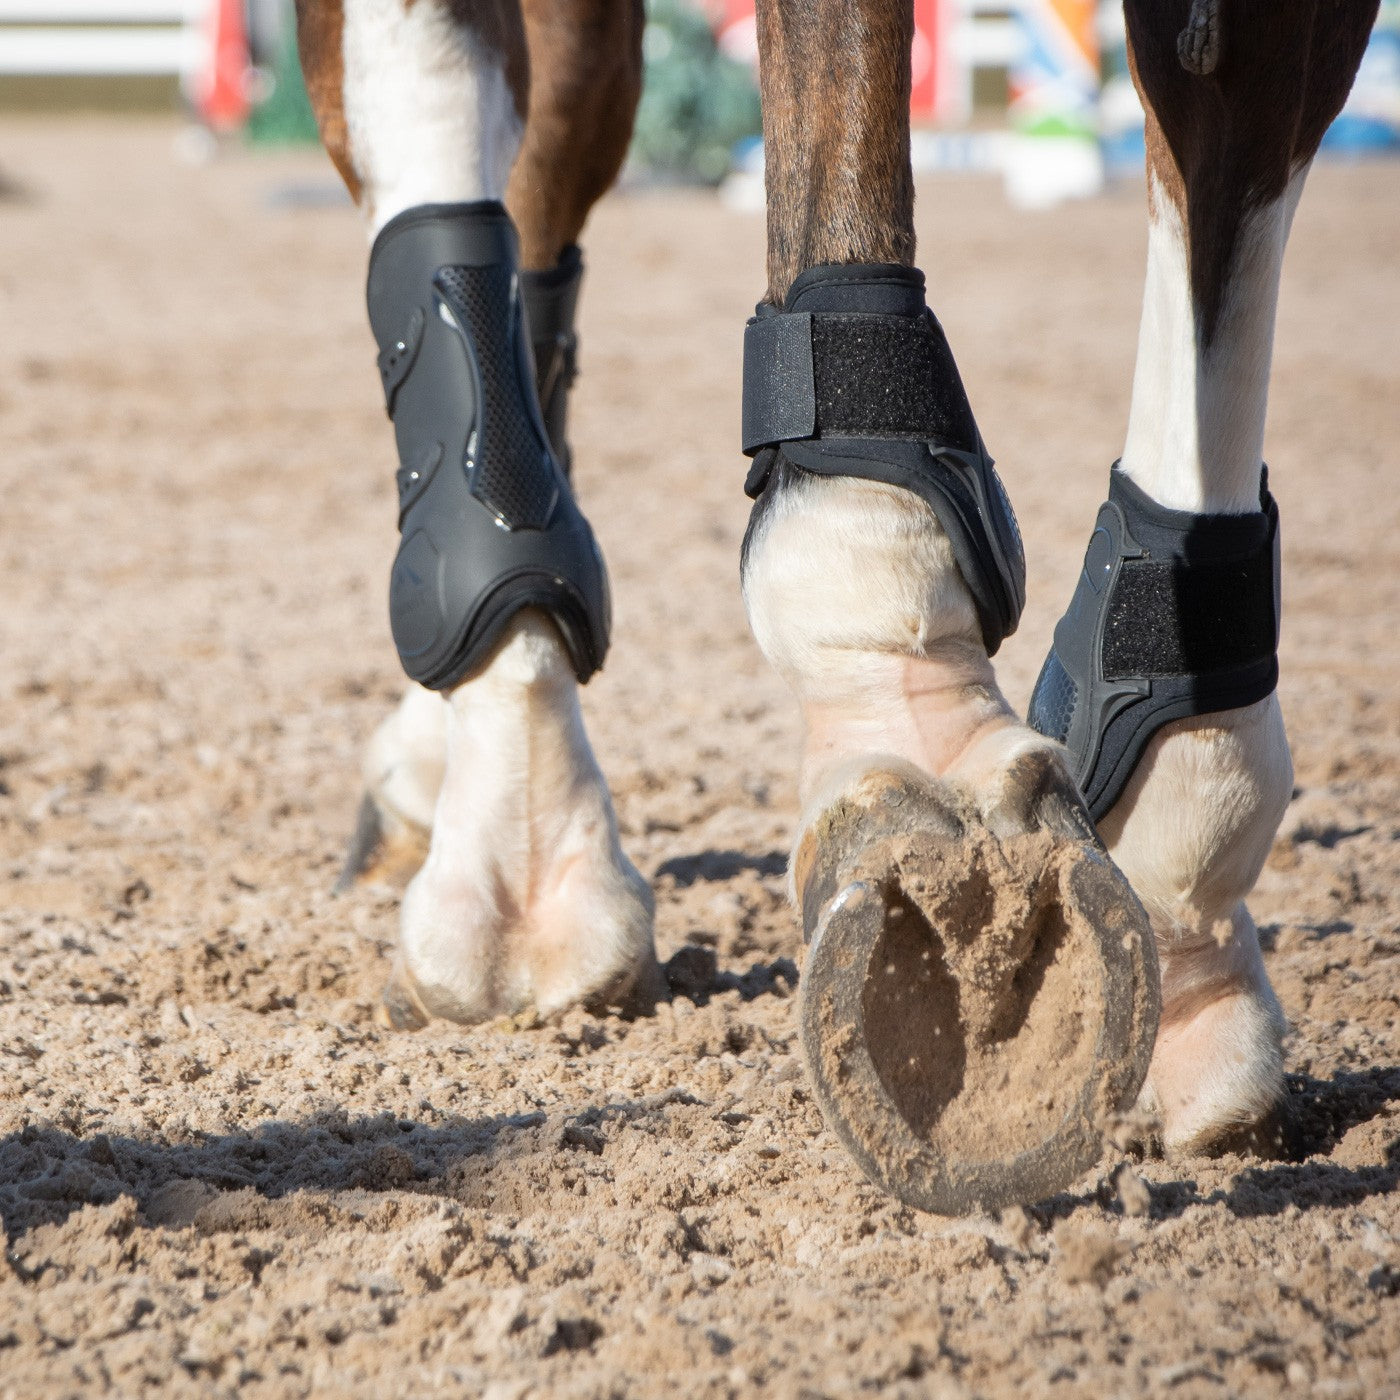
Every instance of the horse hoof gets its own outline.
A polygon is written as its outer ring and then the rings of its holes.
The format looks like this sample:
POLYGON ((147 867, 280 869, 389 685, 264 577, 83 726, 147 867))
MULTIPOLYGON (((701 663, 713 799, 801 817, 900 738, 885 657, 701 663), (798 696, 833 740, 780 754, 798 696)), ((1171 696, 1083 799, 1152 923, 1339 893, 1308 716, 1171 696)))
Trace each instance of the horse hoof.
POLYGON ((400 967, 395 966, 381 996, 376 1018, 384 1028, 397 1031, 417 1031, 427 1025, 430 1018, 409 978, 400 967))
POLYGON ((1147 915, 1094 837, 1056 755, 1046 752, 1018 759, 1003 790, 1021 794, 1009 814, 1005 797, 990 811, 980 807, 970 789, 907 769, 871 771, 823 812, 804 834, 793 864, 810 945, 800 983, 800 1033, 817 1099, 827 1121, 872 1181, 913 1207, 952 1216, 1028 1204, 1066 1188, 1100 1159, 1106 1126, 1135 1102, 1149 1067, 1159 1015, 1158 971, 1147 915))
POLYGON ((426 835, 411 830, 406 822, 386 817, 372 794, 366 790, 362 798, 342 866, 331 891, 334 896, 346 894, 358 884, 375 881, 404 883, 421 864, 427 850, 426 835))

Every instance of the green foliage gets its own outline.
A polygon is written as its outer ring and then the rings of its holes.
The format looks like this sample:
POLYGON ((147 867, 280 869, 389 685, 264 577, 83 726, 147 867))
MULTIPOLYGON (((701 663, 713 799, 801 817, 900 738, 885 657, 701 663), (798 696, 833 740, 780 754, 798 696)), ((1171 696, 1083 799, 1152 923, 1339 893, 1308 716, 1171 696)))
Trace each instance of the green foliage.
POLYGON ((729 170, 731 151, 737 141, 761 134, 759 95, 750 69, 720 53, 707 20, 686 0, 648 0, 644 44, 645 86, 636 118, 630 160, 664 179, 717 184, 729 170))
POLYGON ((318 129, 303 78, 295 37, 295 25, 291 0, 286 0, 279 44, 268 77, 268 91, 254 104, 247 127, 248 139, 259 144, 313 144, 319 141, 318 129))

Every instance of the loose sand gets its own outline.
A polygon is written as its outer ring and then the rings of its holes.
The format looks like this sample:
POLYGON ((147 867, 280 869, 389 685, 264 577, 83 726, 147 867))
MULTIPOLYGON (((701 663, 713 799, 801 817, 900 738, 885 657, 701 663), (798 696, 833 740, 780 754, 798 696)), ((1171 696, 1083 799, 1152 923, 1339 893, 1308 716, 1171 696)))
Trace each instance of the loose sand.
MULTIPOLYGON (((823 1124, 803 1080, 793 1014, 801 942, 782 890, 794 810, 795 711, 749 641, 736 588, 743 464, 736 450, 740 326, 762 283, 762 221, 692 193, 615 197, 591 226, 576 443, 580 489, 613 565, 616 650, 584 702, 632 856, 652 879, 676 999, 642 1022, 590 1018, 391 1036, 371 1019, 395 934, 395 891, 327 894, 356 805, 360 746, 400 689, 382 601, 393 539, 392 451, 361 306, 365 239, 317 156, 231 156, 201 171, 174 164, 169 126, 0 122, 0 170, 28 195, 0 206, 0 1218, 0 1395, 628 1395, 1400 1395, 1400 649, 1400 502, 1394 469, 1400 433, 1400 166, 1319 170, 1299 215, 1283 295, 1268 456, 1285 523, 1284 703, 1299 789, 1253 903, 1286 1011, 1295 1160, 1105 1161, 1072 1192, 993 1222, 916 1216, 868 1186, 823 1124)), ((1140 187, 1033 218, 1009 216, 994 183, 959 178, 920 188, 921 260, 1029 540, 1032 603, 998 663, 1014 701, 1024 703, 1123 434, 1145 240, 1140 187)))

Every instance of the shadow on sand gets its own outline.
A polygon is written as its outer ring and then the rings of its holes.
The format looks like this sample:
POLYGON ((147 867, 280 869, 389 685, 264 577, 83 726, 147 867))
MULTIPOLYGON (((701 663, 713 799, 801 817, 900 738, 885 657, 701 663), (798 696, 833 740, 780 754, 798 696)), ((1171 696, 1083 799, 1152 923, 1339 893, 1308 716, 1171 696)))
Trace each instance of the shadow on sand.
MULTIPOLYGON (((1355 1204, 1370 1197, 1388 1194, 1400 1187, 1400 1126, 1384 1150, 1384 1159, 1376 1164, 1353 1167, 1324 1160, 1351 1129, 1387 1113, 1391 1103, 1400 1102, 1400 1065, 1339 1072, 1328 1081, 1297 1073, 1288 1075, 1278 1160, 1243 1167, 1228 1188, 1201 1193, 1195 1181, 1186 1178, 1149 1184, 1152 1219, 1172 1219, 1193 1206, 1222 1204, 1238 1219, 1276 1216, 1291 1207, 1301 1210, 1355 1204)), ((1112 1193, 1063 1193, 1040 1204, 1032 1211, 1045 1226, 1092 1204, 1120 1209, 1112 1193)))

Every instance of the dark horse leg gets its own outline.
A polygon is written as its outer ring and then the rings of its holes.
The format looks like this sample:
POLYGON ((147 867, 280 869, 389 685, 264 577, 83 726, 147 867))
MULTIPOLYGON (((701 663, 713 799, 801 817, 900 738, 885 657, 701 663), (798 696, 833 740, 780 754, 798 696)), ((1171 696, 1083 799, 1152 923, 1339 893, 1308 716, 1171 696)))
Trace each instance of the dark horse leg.
POLYGON ((1145 1076, 1157 1019, 1157 973, 1144 912, 1098 842, 1057 746, 1023 724, 1003 699, 988 656, 1017 622, 1023 577, 1019 540, 946 344, 916 274, 908 122, 912 9, 909 0, 760 0, 759 19, 768 185, 768 296, 746 336, 745 435, 756 502, 746 544, 742 582, 756 640, 798 696, 805 720, 801 826, 791 863, 809 947, 802 983, 802 1034, 824 1115, 871 1176, 912 1204, 948 1213, 1033 1200, 1062 1188, 1098 1160, 1106 1121, 1132 1105, 1145 1076))

